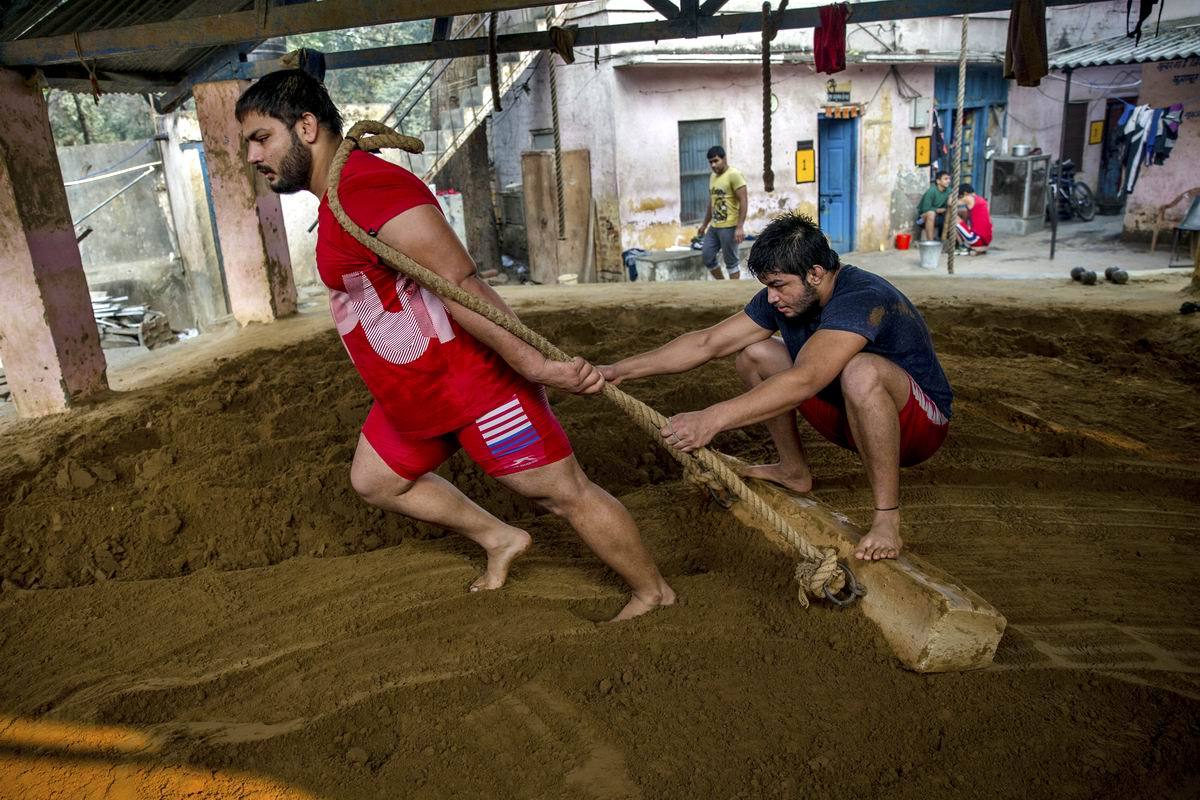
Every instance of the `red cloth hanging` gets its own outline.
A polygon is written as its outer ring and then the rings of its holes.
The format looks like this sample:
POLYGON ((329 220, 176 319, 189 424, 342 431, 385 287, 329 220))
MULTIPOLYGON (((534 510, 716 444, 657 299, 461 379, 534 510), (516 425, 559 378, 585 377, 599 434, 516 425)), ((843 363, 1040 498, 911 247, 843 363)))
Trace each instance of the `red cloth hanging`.
POLYGON ((817 70, 830 75, 845 70, 845 59, 846 21, 850 10, 846 2, 821 7, 819 11, 821 26, 814 31, 814 57, 817 70))

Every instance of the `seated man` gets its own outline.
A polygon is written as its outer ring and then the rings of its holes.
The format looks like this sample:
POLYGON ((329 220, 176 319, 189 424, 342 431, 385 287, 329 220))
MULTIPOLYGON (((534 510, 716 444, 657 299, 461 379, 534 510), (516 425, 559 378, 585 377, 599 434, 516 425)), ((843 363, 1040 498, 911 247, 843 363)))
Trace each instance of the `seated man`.
POLYGON ((981 196, 976 194, 972 184, 964 183, 959 187, 959 200, 967 209, 967 220, 960 219, 957 225, 957 237, 959 244, 968 248, 968 255, 979 255, 985 253, 992 242, 993 231, 987 201, 981 196))
POLYGON ((934 183, 926 190, 921 199, 917 211, 917 225, 922 227, 923 239, 930 240, 940 238, 943 227, 950 192, 951 174, 943 170, 938 172, 934 183))
POLYGON ((821 230, 806 216, 787 214, 775 219, 754 243, 747 267, 765 286, 743 310, 712 327, 682 335, 662 347, 600 368, 605 379, 615 384, 622 380, 687 371, 714 359, 737 353, 736 367, 749 391, 699 411, 673 415, 661 432, 671 446, 688 452, 708 444, 717 433, 764 421, 779 452, 779 463, 748 468, 745 475, 769 480, 801 493, 811 491, 812 479, 796 424, 797 409, 823 437, 862 456, 876 509, 870 529, 855 551, 859 559, 896 558, 900 551, 899 469, 928 459, 939 449, 948 432, 952 392, 933 349, 930 333, 918 311, 903 294, 880 276, 840 262, 821 230))

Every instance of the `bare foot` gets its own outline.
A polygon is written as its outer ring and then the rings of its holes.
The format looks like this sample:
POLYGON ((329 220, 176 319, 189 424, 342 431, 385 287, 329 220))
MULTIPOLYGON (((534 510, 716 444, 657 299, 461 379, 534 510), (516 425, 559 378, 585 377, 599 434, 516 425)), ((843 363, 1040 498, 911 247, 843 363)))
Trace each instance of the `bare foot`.
POLYGON ((812 489, 812 475, 807 469, 788 469, 779 463, 763 465, 751 465, 741 468, 740 476, 751 478, 757 478, 771 482, 791 491, 803 494, 809 493, 812 489))
POLYGON ((483 545, 488 556, 487 567, 483 574, 471 584, 469 591, 474 592, 499 589, 504 585, 513 562, 531 546, 532 540, 528 533, 522 530, 506 526, 506 528, 496 534, 493 540, 483 545))
POLYGON ((861 560, 876 560, 897 558, 903 546, 903 541, 899 533, 900 523, 900 514, 898 510, 876 512, 873 523, 868 533, 860 541, 854 555, 861 560))
POLYGON ((620 612, 605 624, 619 622, 637 617, 661 607, 673 605, 677 599, 673 590, 663 581, 658 592, 642 597, 635 592, 620 612))

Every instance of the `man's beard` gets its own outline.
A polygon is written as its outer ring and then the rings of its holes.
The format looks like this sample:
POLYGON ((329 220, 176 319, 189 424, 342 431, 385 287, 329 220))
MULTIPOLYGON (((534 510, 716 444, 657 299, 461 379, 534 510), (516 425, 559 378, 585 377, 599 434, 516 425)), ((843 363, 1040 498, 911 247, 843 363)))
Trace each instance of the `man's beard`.
POLYGON ((312 157, 311 150, 302 143, 294 130, 290 130, 292 144, 288 151, 281 161, 276 176, 276 181, 270 184, 272 190, 278 194, 285 194, 292 193, 308 188, 312 167, 312 157))

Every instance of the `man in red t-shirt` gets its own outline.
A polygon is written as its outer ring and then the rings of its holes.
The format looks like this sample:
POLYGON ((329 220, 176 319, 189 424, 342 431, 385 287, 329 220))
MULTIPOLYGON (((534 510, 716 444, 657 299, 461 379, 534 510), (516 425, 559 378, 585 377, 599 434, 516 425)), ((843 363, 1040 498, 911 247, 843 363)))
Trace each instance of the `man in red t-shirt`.
POLYGON ((972 185, 964 182, 959 189, 959 202, 966 206, 967 212, 965 221, 961 219, 957 224, 957 237, 961 246, 968 248, 968 255, 979 255, 986 252, 992 241, 993 232, 987 200, 976 193, 972 185))
MULTIPOLYGON (((368 503, 464 534, 486 549, 487 571, 470 586, 472 591, 502 587, 512 561, 531 545, 530 535, 485 511, 432 471, 461 446, 490 475, 511 489, 538 502, 570 523, 589 547, 630 584, 634 595, 615 618, 625 620, 676 599, 641 540, 634 522, 622 504, 586 477, 546 399, 544 385, 579 394, 595 394, 605 383, 597 369, 579 357, 568 363, 552 361, 496 324, 435 295, 395 271, 349 235, 332 215, 326 196, 329 168, 342 139, 342 120, 321 82, 299 70, 285 70, 264 76, 240 97, 235 110, 247 145, 247 159, 279 194, 307 189, 320 199, 317 256, 318 273, 330 292, 331 312, 345 348, 375 401, 362 430, 351 469, 351 484, 368 503)), ((475 265, 446 221, 434 196, 417 176, 372 154, 354 150, 343 169, 337 193, 348 216, 369 233, 467 291, 512 315, 496 291, 477 278, 475 265)))

